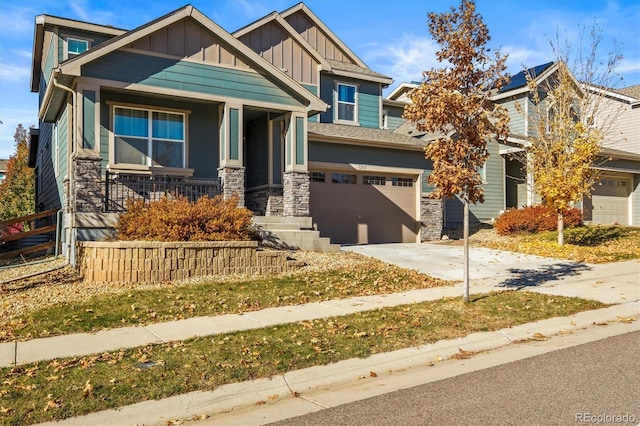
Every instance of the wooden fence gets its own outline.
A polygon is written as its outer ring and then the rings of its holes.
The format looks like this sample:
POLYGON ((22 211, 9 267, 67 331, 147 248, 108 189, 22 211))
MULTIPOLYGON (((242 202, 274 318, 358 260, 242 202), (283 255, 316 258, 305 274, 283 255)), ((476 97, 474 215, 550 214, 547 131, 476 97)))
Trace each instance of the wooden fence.
POLYGON ((56 215, 59 210, 53 209, 4 221, 0 221, 0 230, 17 223, 24 223, 26 222, 30 224, 30 230, 4 236, 0 235, 0 259, 7 259, 26 254, 29 254, 49 249, 55 247, 56 241, 55 237, 51 240, 43 243, 39 243, 34 245, 26 244, 24 239, 38 235, 54 232, 58 229, 54 219, 54 225, 47 225, 36 228, 34 223, 38 219, 42 219, 56 215), (17 242, 22 240, 23 244, 16 244, 18 248, 9 251, 5 251, 5 244, 8 248, 7 242, 17 242))

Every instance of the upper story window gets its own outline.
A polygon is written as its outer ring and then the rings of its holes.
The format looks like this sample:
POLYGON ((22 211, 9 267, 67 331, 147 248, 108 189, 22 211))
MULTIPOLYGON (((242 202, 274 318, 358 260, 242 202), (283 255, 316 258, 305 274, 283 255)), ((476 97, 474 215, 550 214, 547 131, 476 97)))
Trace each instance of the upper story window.
POLYGON ((337 90, 337 97, 336 120, 339 121, 351 122, 355 123, 358 121, 357 116, 357 86, 348 84, 337 83, 336 92, 337 90))
POLYGON ((114 134, 115 138, 114 151, 115 163, 181 168, 185 168, 185 114, 145 109, 122 107, 114 107, 114 134))
POLYGON ((89 41, 87 40, 69 37, 66 39, 67 45, 67 59, 70 59, 84 52, 89 49, 89 41))

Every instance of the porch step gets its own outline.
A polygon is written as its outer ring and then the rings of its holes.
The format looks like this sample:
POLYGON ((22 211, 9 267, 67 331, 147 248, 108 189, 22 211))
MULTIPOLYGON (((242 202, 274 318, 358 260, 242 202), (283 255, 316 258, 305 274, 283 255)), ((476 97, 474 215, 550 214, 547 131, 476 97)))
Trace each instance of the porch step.
POLYGON ((274 248, 320 252, 339 252, 340 246, 335 244, 331 244, 329 238, 321 237, 319 232, 312 229, 312 219, 309 217, 294 217, 256 216, 253 221, 259 228, 259 232, 263 245, 274 248))
POLYGON ((255 223, 264 227, 267 226, 271 227, 273 229, 277 229, 277 226, 291 225, 299 227, 296 229, 313 229, 312 221, 312 217, 292 217, 270 216, 254 216, 254 223, 255 223))

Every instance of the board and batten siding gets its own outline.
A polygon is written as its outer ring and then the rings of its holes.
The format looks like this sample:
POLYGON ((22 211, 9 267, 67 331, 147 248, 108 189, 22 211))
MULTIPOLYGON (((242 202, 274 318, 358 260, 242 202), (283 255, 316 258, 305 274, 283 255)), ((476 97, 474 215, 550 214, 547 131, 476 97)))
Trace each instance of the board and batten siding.
POLYGON ((128 47, 132 49, 151 52, 163 55, 174 56, 176 60, 185 59, 217 65, 222 64, 246 69, 250 67, 216 36, 191 18, 185 18, 133 42, 128 47))
POLYGON ((282 70, 290 77, 301 84, 318 85, 318 64, 315 58, 304 49, 300 45, 279 23, 272 21, 239 37, 239 40, 276 67, 282 70))
POLYGON ((333 42, 331 38, 319 28, 315 24, 305 13, 300 10, 284 18, 309 44, 325 58, 348 63, 353 63, 342 49, 333 42))
POLYGON ((100 95, 102 107, 100 111, 100 153, 102 160, 102 167, 103 175, 109 163, 109 141, 111 121, 109 104, 133 104, 159 110, 165 109, 186 110, 190 111, 187 118, 188 128, 186 132, 187 140, 187 167, 194 169, 194 177, 213 178, 218 176, 217 168, 219 167, 219 149, 218 110, 217 105, 194 102, 187 102, 162 98, 152 98, 102 90, 100 95))
POLYGON ((221 67, 200 63, 176 60, 169 58, 140 54, 124 51, 116 51, 84 66, 83 71, 84 76, 127 83, 135 83, 155 87, 179 90, 201 94, 239 99, 243 101, 250 101, 267 102, 291 106, 303 106, 300 102, 265 77, 257 73, 243 70, 221 67))

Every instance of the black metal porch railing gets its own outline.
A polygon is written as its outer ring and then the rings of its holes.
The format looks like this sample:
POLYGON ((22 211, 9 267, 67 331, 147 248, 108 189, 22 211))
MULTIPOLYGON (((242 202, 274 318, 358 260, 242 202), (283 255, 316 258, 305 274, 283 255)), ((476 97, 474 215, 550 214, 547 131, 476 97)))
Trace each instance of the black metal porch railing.
POLYGON ((221 194, 221 183, 219 178, 202 178, 180 177, 161 175, 142 175, 119 173, 110 173, 107 170, 104 183, 104 212, 121 212, 126 211, 126 199, 142 200, 146 202, 157 201, 164 196, 171 197, 185 196, 192 202, 206 195, 212 197, 221 194))

